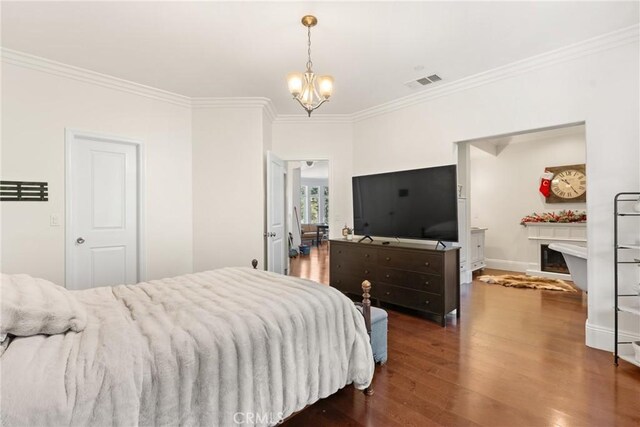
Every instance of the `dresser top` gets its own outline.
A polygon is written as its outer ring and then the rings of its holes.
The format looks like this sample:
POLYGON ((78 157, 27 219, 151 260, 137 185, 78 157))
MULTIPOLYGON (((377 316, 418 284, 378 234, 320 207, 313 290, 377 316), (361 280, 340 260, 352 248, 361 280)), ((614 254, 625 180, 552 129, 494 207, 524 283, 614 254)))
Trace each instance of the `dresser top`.
POLYGON ((330 242, 333 242, 341 244, 349 244, 364 247, 398 248, 403 249, 438 250, 436 251, 442 252, 455 251, 460 249, 460 247, 447 247, 443 249, 441 245, 436 249, 436 245, 429 244, 413 243, 401 242, 379 239, 373 241, 366 240, 359 243, 357 240, 335 239, 330 239, 330 242), (383 242, 390 242, 387 244, 383 244, 383 242))

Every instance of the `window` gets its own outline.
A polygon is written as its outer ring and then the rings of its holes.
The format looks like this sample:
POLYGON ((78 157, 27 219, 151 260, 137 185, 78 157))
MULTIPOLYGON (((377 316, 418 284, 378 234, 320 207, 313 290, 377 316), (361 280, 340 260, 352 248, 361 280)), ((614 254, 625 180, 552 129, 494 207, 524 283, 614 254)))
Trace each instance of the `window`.
POLYGON ((323 215, 324 221, 322 222, 328 222, 329 214, 328 216, 329 210, 329 189, 326 185, 323 189, 324 210, 323 215))
POLYGON ((309 224, 328 223, 329 201, 329 190, 327 186, 308 186, 302 185, 300 188, 300 219, 302 223, 309 224))
POLYGON ((307 187, 305 186, 301 186, 300 191, 300 213, 299 211, 300 217, 300 221, 304 223, 306 223, 306 214, 307 208, 306 210, 307 200, 307 187))
POLYGON ((319 203, 320 205, 319 194, 319 187, 309 187, 309 223, 314 223, 312 224, 320 223, 320 208, 319 203))

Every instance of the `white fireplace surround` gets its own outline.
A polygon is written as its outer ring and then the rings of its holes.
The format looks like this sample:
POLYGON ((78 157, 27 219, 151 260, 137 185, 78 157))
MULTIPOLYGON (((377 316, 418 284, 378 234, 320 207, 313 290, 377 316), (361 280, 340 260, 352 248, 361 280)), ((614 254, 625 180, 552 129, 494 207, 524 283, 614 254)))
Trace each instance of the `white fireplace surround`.
POLYGON ((586 222, 581 223, 526 223, 530 259, 537 260, 526 270, 526 274, 551 278, 571 280, 570 274, 565 274, 542 271, 541 264, 541 246, 559 242, 573 244, 579 246, 587 246, 587 237, 586 222))

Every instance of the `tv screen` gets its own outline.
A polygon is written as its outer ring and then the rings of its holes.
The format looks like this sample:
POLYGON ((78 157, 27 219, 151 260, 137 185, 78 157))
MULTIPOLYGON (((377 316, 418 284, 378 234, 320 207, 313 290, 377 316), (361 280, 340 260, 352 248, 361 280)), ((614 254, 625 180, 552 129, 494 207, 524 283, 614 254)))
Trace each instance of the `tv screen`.
POLYGON ((360 235, 435 240, 451 242, 458 242, 457 191, 457 174, 455 164, 438 167, 353 177, 354 233, 360 235))

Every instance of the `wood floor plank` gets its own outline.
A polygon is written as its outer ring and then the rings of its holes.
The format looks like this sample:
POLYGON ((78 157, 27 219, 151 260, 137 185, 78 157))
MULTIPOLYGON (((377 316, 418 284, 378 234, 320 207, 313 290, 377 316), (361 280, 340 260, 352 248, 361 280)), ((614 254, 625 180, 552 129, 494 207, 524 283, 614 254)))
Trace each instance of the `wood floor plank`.
MULTIPOLYGON (((613 365, 612 354, 585 347, 586 299, 583 294, 510 288, 475 281, 461 288, 461 319, 448 315, 446 329, 410 311, 388 306, 389 320, 388 344, 389 358, 386 366, 377 366, 373 386, 376 394, 368 398, 352 387, 348 387, 306 409, 286 422, 287 426, 309 425, 360 426, 440 425, 447 426, 640 426, 640 369, 622 361, 618 368, 613 365)), ((292 260, 290 274, 329 284, 328 244, 313 249, 310 255, 292 260)), ((510 272, 487 270, 485 274, 506 274, 510 272)))

